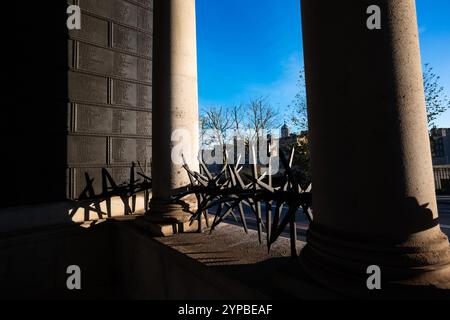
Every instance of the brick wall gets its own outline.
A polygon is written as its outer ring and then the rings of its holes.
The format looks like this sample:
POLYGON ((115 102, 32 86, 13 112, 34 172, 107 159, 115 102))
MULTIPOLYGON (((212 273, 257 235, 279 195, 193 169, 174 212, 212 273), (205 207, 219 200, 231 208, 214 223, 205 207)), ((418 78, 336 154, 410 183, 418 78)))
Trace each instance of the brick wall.
POLYGON ((107 168, 117 183, 125 183, 129 180, 131 163, 139 160, 142 165, 147 164, 146 173, 150 175, 151 151, 152 69, 152 58, 153 0, 72 0, 67 3, 79 5, 82 11, 81 30, 70 31, 68 45, 68 134, 67 145, 68 185, 67 190, 69 198, 77 198, 86 185, 85 172, 93 179, 96 193, 101 193, 101 168, 107 168))

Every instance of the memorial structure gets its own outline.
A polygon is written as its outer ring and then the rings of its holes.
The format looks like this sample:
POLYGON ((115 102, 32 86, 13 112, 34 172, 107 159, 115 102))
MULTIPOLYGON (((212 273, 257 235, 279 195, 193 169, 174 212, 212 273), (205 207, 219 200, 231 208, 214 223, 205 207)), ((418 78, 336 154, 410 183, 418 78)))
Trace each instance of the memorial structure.
MULTIPOLYGON (((0 232, 6 239, 1 242, 6 267, 1 272, 4 287, 13 288, 23 280, 14 276, 18 259, 31 259, 25 264, 36 263, 43 272, 32 279, 53 277, 69 259, 58 254, 76 246, 68 240, 74 234, 63 228, 83 222, 117 215, 130 204, 121 196, 117 206, 109 204, 106 217, 101 203, 84 205, 81 217, 77 215, 80 195, 101 195, 105 188, 105 172, 119 185, 129 185, 132 167, 139 163, 143 175, 151 176, 153 192, 148 211, 145 200, 141 201, 141 213, 147 216, 146 223, 185 222, 191 204, 172 203, 172 195, 190 183, 181 163, 173 163, 173 146, 181 141, 187 145, 181 151, 192 168, 197 167, 198 110, 195 0, 73 0, 68 2, 30 4, 22 24, 15 30, 12 63, 14 85, 8 95, 11 108, 4 108, 2 137, 5 153, 2 157, 3 183, 8 189, 2 196, 0 215, 0 232), (81 9, 81 30, 65 29, 67 5, 78 5, 81 9), (178 130, 185 132, 184 138, 172 134, 178 130), (91 208, 98 214, 91 217, 91 208)), ((385 297, 444 295, 450 290, 450 244, 439 226, 429 141, 427 133, 415 0, 371 0, 353 1, 301 0, 312 161, 314 220, 308 232, 306 245, 300 254, 298 272, 326 289, 344 296, 371 296, 366 283, 368 267, 377 265, 381 270, 385 297), (374 5, 380 7, 380 28, 367 28, 367 8, 374 5), (336 132, 345 144, 336 143, 336 132)), ((202 278, 184 257, 177 257, 170 251, 151 275, 148 266, 159 258, 165 244, 144 246, 148 238, 119 228, 98 231, 99 238, 85 268, 94 267, 98 251, 114 260, 104 260, 122 266, 106 276, 112 281, 118 273, 122 286, 138 286, 151 297, 170 296, 170 288, 186 283, 180 290, 190 297, 189 290, 197 290, 186 280, 202 278), (152 280, 169 279, 166 283, 147 285, 152 280)), ((86 237, 75 238, 84 245, 73 252, 80 259, 85 258, 92 242, 86 237)), ((139 291, 129 289, 129 296, 139 296, 139 291)), ((108 290, 102 281, 98 283, 99 290, 108 290)), ((224 282, 210 292, 226 286, 224 282)))

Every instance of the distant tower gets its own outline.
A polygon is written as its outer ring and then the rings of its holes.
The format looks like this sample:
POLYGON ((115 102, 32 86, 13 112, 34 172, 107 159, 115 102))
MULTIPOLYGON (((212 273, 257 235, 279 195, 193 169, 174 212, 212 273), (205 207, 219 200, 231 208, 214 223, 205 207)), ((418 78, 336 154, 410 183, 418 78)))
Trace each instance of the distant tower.
POLYGON ((290 136, 290 132, 289 128, 286 124, 285 122, 284 124, 281 128, 281 138, 288 138, 290 136))

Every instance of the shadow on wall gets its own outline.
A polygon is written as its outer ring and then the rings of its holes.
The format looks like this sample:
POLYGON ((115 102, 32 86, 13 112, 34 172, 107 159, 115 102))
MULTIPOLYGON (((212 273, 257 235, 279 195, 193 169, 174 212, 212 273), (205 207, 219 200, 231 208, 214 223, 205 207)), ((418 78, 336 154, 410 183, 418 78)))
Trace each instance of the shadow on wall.
POLYGON ((139 194, 143 194, 143 211, 147 212, 150 199, 150 194, 152 186, 152 179, 146 175, 138 161, 138 167, 139 171, 136 171, 136 165, 133 161, 130 171, 130 175, 129 182, 124 184, 117 184, 107 169, 103 168, 101 172, 102 186, 102 190, 100 194, 96 194, 94 188, 94 179, 90 177, 86 171, 85 176, 85 180, 86 186, 79 196, 77 201, 73 201, 74 206, 70 211, 69 215, 72 221, 80 209, 84 211, 84 221, 92 220, 91 213, 97 214, 97 219, 111 218, 114 211, 116 216, 121 214, 115 210, 113 210, 113 203, 117 203, 114 206, 123 205, 123 215, 130 215, 136 212, 137 204, 137 198, 139 194))
POLYGON ((12 86, 3 92, 4 105, 1 109, 0 137, 2 149, 1 163, 2 173, 2 184, 8 186, 2 189, 0 207, 65 200, 66 194, 66 180, 67 148, 66 144, 67 120, 67 97, 68 89, 67 68, 68 64, 67 45, 68 31, 66 27, 66 17, 67 1, 47 2, 41 3, 30 1, 24 10, 24 3, 14 2, 14 8, 7 11, 19 15, 6 33, 12 38, 8 43, 7 54, 13 55, 4 66, 11 75, 6 83, 12 86))
POLYGON ((320 284, 331 287, 338 292, 344 293, 353 292, 353 297, 390 298, 396 299, 400 297, 420 297, 429 298, 428 294, 437 297, 448 295, 448 291, 438 290, 434 292, 431 287, 422 286, 421 277, 426 272, 432 272, 448 264, 448 260, 443 260, 448 251, 448 243, 442 241, 446 236, 438 231, 439 222, 429 204, 420 204, 416 198, 411 197, 384 212, 395 212, 394 216, 389 217, 390 221, 385 221, 386 227, 379 230, 374 229, 373 233, 369 236, 360 231, 342 233, 336 230, 313 222, 308 231, 307 242, 299 257, 302 268, 320 284), (368 291, 366 283, 368 276, 368 266, 378 266, 384 272, 380 282, 383 290, 368 291), (425 232, 431 241, 441 242, 445 246, 426 246, 417 244, 417 235, 424 236, 420 233, 425 232), (413 281, 415 290, 411 290, 413 281))
MULTIPOLYGON (((325 226, 320 223, 320 212, 315 213, 316 219, 311 224, 311 228, 322 234, 327 235, 335 239, 340 239, 351 242, 369 244, 373 244, 377 246, 381 246, 385 244, 389 246, 397 244, 404 244, 411 240, 411 235, 433 229, 439 225, 439 220, 434 214, 429 203, 420 204, 415 197, 408 197, 401 203, 394 203, 387 208, 380 208, 379 212, 384 213, 384 217, 376 216, 378 217, 367 216, 363 222, 369 225, 376 225, 370 221, 373 220, 378 222, 381 218, 381 227, 377 228, 373 227, 373 232, 369 235, 360 231, 357 227, 353 228, 354 231, 346 231, 344 235, 337 229, 330 228, 329 226, 325 226)), ((347 224, 352 222, 349 217, 344 216, 346 207, 344 203, 341 208, 342 218, 347 224)), ((376 199, 374 199, 374 204, 376 207, 376 199)))
POLYGON ((402 214, 397 217, 398 223, 407 221, 408 229, 407 233, 412 234, 428 230, 433 228, 439 225, 439 221, 438 218, 435 218, 433 212, 429 207, 429 203, 424 204, 420 204, 416 198, 410 198, 405 199, 403 210, 401 210, 402 214))
POLYGON ((140 165, 138 164, 139 171, 137 171, 136 165, 133 163, 130 169, 130 178, 127 183, 117 184, 109 173, 107 169, 102 169, 102 189, 97 195, 93 187, 94 179, 90 177, 88 173, 85 173, 86 185, 84 189, 77 200, 56 201, 43 204, 24 205, 4 208, 0 208, 0 234, 7 234, 19 231, 24 232, 28 230, 38 230, 46 227, 67 225, 92 221, 114 217, 125 216, 136 214, 143 214, 148 210, 148 206, 151 193, 152 182, 151 178, 145 175, 140 165))

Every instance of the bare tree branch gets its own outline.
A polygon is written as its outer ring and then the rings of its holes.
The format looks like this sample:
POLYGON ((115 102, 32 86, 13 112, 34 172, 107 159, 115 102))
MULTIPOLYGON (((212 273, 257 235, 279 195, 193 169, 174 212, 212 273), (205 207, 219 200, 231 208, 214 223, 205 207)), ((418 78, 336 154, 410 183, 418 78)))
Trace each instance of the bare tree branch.
POLYGON ((227 131, 233 127, 233 122, 229 112, 226 108, 222 107, 211 107, 206 110, 203 116, 204 120, 205 129, 213 131, 217 143, 222 147, 227 141, 227 131))

